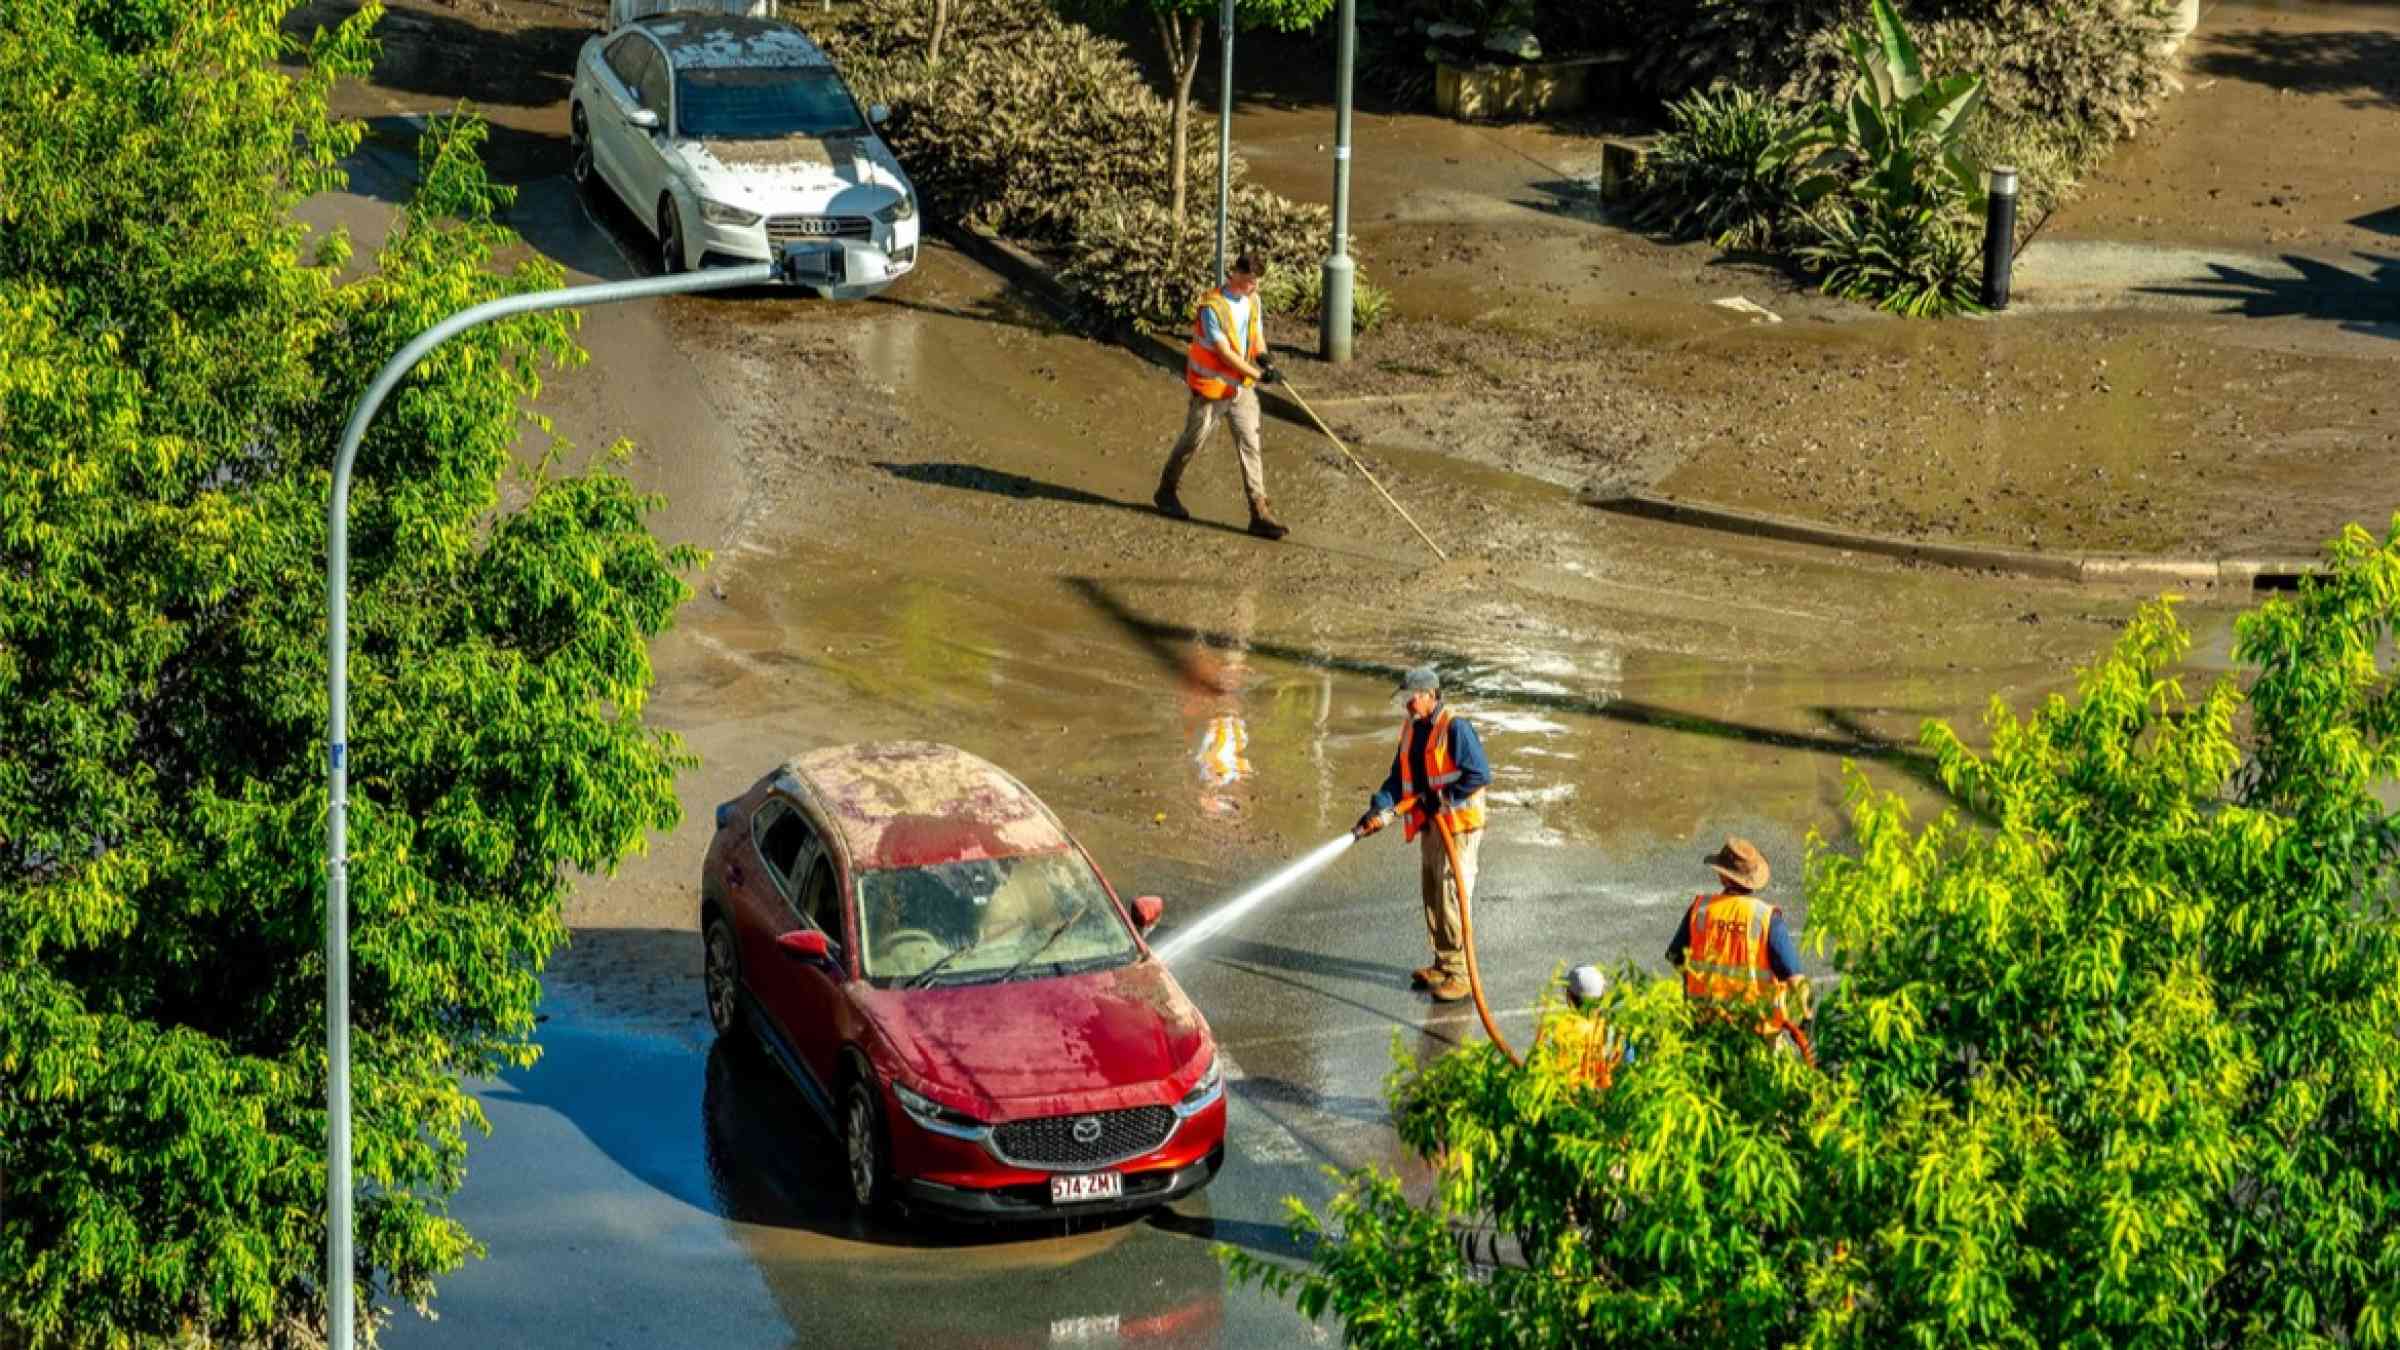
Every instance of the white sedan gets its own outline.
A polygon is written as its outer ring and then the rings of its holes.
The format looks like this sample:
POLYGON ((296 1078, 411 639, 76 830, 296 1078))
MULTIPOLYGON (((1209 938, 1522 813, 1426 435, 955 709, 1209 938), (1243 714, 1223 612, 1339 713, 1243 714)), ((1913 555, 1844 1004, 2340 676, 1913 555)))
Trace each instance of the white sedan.
POLYGON ((920 225, 914 188, 873 126, 885 116, 881 106, 865 115, 825 54, 796 27, 772 19, 672 11, 639 18, 585 44, 577 64, 571 103, 573 173, 580 186, 606 185, 655 236, 662 271, 774 260, 788 245, 801 244, 817 290, 842 299, 872 295, 915 266, 920 225))

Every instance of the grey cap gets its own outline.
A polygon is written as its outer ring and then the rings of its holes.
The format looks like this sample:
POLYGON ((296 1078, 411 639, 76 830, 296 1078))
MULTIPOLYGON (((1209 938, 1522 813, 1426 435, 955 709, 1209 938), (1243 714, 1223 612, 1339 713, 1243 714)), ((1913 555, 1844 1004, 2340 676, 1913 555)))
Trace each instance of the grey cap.
POLYGON ((1567 978, 1567 996, 1571 1005, 1579 1008, 1603 995, 1607 987, 1606 976, 1595 966, 1587 964, 1572 969, 1567 978))
POLYGON ((1402 693, 1423 690, 1439 693, 1440 679, 1438 670, 1430 665, 1411 668, 1403 674, 1395 692, 1402 693))

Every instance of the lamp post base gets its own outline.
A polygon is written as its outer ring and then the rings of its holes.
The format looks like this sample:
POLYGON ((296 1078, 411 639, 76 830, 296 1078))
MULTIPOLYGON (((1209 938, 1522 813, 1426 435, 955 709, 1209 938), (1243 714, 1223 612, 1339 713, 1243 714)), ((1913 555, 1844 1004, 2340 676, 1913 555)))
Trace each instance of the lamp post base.
POLYGON ((1322 268, 1320 357, 1330 363, 1346 363, 1352 359, 1352 296, 1355 267, 1353 260, 1344 254, 1328 257, 1322 268))

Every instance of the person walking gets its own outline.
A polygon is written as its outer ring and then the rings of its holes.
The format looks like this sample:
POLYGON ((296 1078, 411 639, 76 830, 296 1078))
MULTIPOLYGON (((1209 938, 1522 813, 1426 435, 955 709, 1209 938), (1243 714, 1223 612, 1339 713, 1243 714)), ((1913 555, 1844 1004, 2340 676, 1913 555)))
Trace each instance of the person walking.
POLYGON ((1249 533, 1272 541, 1284 538, 1289 531, 1274 517, 1266 491, 1260 442, 1260 407, 1255 385, 1281 379, 1270 357, 1263 329, 1263 305, 1256 292, 1264 271, 1253 255, 1245 252, 1235 259, 1223 284, 1202 294, 1194 306, 1193 330, 1184 378, 1191 391, 1184 426, 1166 462, 1153 501, 1160 513, 1179 521, 1192 518, 1177 494, 1185 469, 1221 420, 1230 425, 1250 510, 1249 533))
POLYGON ((1361 839, 1388 826, 1400 801, 1410 802, 1404 821, 1404 840, 1421 842, 1421 894, 1435 961, 1412 972, 1412 986, 1426 988, 1437 1002, 1453 1002, 1470 997, 1460 919, 1461 892, 1471 902, 1485 817, 1485 799, 1490 770, 1480 739, 1471 724, 1442 702, 1438 670, 1426 666, 1407 671, 1396 694, 1406 696, 1407 718, 1401 728, 1393 768, 1352 832, 1361 839), (1449 853, 1435 824, 1437 814, 1446 822, 1456 847, 1458 870, 1454 887, 1449 853))
POLYGON ((1787 1041, 1813 1064, 1813 1049, 1804 1030, 1787 1012, 1787 998, 1800 975, 1796 945, 1780 909, 1757 897, 1770 881, 1771 869, 1762 854, 1746 839, 1728 837, 1720 850, 1702 860, 1720 879, 1716 893, 1696 896, 1666 949, 1667 962, 1682 969, 1687 1001, 1697 1016, 1743 1022, 1781 1046, 1787 1041))

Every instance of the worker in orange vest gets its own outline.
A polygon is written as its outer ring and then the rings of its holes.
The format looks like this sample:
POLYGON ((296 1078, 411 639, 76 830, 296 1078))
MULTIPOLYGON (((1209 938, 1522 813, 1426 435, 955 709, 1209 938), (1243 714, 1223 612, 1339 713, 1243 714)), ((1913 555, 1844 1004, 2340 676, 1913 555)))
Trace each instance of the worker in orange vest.
POLYGON ((1264 269, 1251 253, 1236 257, 1222 285, 1203 293, 1194 305, 1193 329, 1184 377, 1191 392, 1184 427, 1167 460, 1153 500, 1160 513, 1177 520, 1191 519, 1177 493, 1185 469, 1221 419, 1230 425, 1250 510, 1249 533, 1270 540, 1281 540, 1289 531, 1274 517, 1266 491, 1260 442, 1260 406, 1254 386, 1281 378, 1268 354, 1263 328, 1263 303, 1256 294, 1264 269))
POLYGON ((1763 855, 1748 840, 1729 837, 1719 851, 1703 860, 1720 878, 1720 890, 1695 898, 1667 947, 1667 962, 1682 969, 1687 1000, 1697 1015, 1740 1021, 1798 1052, 1814 1064, 1813 1049, 1803 1027, 1787 1012, 1787 996, 1800 976, 1797 949, 1780 909, 1758 898, 1772 875, 1763 855))
POLYGON ((1401 800, 1410 801, 1403 839, 1421 842, 1421 895, 1435 962, 1412 972, 1412 986, 1425 988, 1436 1002, 1454 1002, 1470 996, 1461 925, 1461 890, 1471 902, 1485 817, 1485 797, 1491 769, 1473 725, 1442 703, 1438 670, 1428 666, 1407 671, 1397 692, 1408 699, 1393 767, 1352 832, 1361 839, 1387 826, 1401 800), (1450 852, 1434 823, 1437 812, 1446 820, 1457 852, 1458 871, 1454 888, 1450 852))

